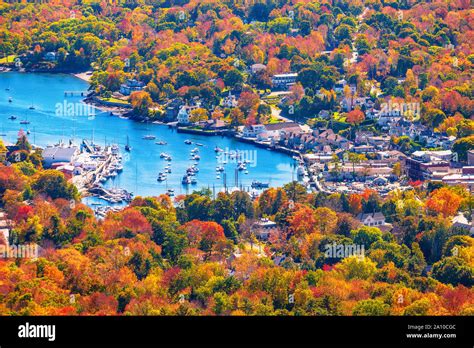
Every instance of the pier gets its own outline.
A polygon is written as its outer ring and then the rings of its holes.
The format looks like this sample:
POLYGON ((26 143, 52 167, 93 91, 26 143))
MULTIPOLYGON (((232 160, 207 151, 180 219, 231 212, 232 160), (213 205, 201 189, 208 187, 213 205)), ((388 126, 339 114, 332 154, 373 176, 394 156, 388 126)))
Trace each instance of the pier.
POLYGON ((69 97, 80 96, 86 96, 90 93, 87 91, 80 91, 68 90, 63 92, 65 97, 71 96, 69 97))

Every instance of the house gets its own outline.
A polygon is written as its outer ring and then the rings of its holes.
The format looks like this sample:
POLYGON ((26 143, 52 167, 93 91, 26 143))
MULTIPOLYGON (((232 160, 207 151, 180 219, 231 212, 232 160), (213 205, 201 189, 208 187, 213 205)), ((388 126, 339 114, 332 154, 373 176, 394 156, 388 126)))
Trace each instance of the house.
POLYGON ((325 145, 329 145, 336 146, 340 148, 348 149, 350 143, 348 139, 340 135, 335 133, 332 129, 326 129, 322 130, 317 130, 313 132, 313 135, 315 135, 318 144, 325 145))
POLYGON ((288 73, 286 74, 279 74, 273 75, 271 79, 273 87, 273 88, 278 89, 284 89, 286 90, 296 83, 296 81, 298 74, 296 73, 288 73))
POLYGON ((167 122, 171 122, 176 120, 179 112, 183 104, 182 100, 178 98, 176 98, 169 102, 166 108, 164 119, 167 122))
POLYGON ((361 222, 366 226, 375 227, 386 225, 385 218, 385 216, 380 212, 375 212, 377 213, 372 213, 364 214, 362 213, 357 216, 357 219, 361 222))
POLYGON ((57 54, 54 52, 48 52, 44 55, 43 59, 50 62, 56 62, 57 60, 57 54))
MULTIPOLYGON (((471 222, 469 222, 462 212, 458 214, 458 215, 452 218, 452 227, 456 228, 460 228, 469 231, 470 235, 474 235, 474 219, 471 219, 471 222)), ((474 216, 471 217, 474 218, 474 216)))
POLYGON ((177 116, 177 120, 178 124, 185 125, 189 124, 190 122, 190 113, 191 109, 189 106, 183 105, 180 109, 177 116))
POLYGON ((255 75, 261 71, 265 71, 266 70, 266 66, 263 64, 256 63, 258 64, 253 64, 251 67, 251 73, 255 75))
POLYGON ((214 131, 219 130, 223 130, 228 129, 228 125, 225 121, 221 120, 208 120, 200 122, 200 124, 204 130, 212 130, 214 131))
POLYGON ((340 79, 342 80, 337 81, 334 87, 334 91, 337 93, 342 93, 344 89, 345 85, 346 87, 347 81, 344 79, 340 79))
POLYGON ((131 94, 133 92, 140 91, 144 89, 145 85, 143 82, 138 81, 134 79, 128 79, 125 83, 120 86, 120 93, 127 96, 131 94))
POLYGON ((254 233, 256 237, 263 240, 267 240, 270 234, 270 233, 279 231, 276 223, 266 218, 262 218, 253 224, 252 228, 252 232, 254 233))
POLYGON ((243 130, 243 137, 248 138, 256 138, 258 134, 262 133, 266 131, 266 129, 265 125, 261 124, 255 124, 257 125, 253 125, 245 126, 243 130))
POLYGON ((42 154, 43 158, 43 164, 45 168, 49 168, 56 164, 61 163, 72 163, 79 152, 77 146, 66 147, 57 146, 53 147, 47 147, 44 149, 42 154))
POLYGON ((459 185, 467 187, 470 192, 474 192, 474 167, 467 166, 462 168, 461 173, 448 173, 448 175, 442 176, 441 180, 444 184, 456 186, 459 185))
POLYGON ((474 150, 469 150, 467 153, 467 160, 468 166, 474 166, 474 150))
POLYGON ((229 91, 228 95, 224 98, 222 102, 222 106, 226 108, 232 108, 237 106, 238 104, 238 102, 236 96, 232 95, 231 91, 229 91))
POLYGON ((331 115, 330 111, 326 110, 322 110, 318 113, 318 117, 324 119, 329 119, 331 115))

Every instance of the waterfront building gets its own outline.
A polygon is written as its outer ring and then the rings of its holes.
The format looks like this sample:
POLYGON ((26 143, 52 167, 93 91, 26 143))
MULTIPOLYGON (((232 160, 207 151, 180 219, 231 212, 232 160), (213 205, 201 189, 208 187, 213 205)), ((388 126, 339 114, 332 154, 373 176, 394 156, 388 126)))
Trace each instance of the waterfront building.
POLYGON ((127 96, 134 92, 140 91, 144 89, 145 85, 143 82, 138 81, 134 79, 128 79, 125 83, 120 86, 120 93, 127 96))
POLYGON ((182 106, 179 111, 177 116, 177 120, 178 124, 182 124, 184 125, 189 124, 190 108, 187 106, 182 106))
POLYGON ((42 154, 43 158, 44 167, 49 168, 58 163, 72 163, 75 157, 78 153, 78 148, 75 146, 67 147, 57 146, 52 147, 48 147, 44 149, 42 154))
POLYGON ((266 129, 265 125, 261 124, 255 124, 257 125, 253 125, 245 126, 243 129, 243 137, 248 138, 256 138, 258 134, 265 132, 266 132, 267 129, 266 129))

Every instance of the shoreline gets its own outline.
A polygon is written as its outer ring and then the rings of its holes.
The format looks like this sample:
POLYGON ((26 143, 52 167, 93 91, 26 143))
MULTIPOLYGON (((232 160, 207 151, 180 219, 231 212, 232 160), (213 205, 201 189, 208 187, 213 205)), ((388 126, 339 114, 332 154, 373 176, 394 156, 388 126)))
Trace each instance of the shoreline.
POLYGON ((88 83, 90 83, 91 78, 92 74, 92 71, 85 71, 87 72, 77 73, 71 73, 71 75, 88 83))

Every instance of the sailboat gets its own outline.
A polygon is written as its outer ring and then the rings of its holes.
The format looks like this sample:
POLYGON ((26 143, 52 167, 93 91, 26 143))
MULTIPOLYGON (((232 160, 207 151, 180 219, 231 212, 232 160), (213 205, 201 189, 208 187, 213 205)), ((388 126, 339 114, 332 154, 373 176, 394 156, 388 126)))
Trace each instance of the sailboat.
POLYGON ((30 120, 29 122, 27 118, 24 120, 20 121, 20 124, 30 124, 30 120))
POLYGON ((132 151, 131 150, 131 146, 129 144, 129 138, 127 134, 127 142, 125 146, 125 150, 128 152, 132 151))

